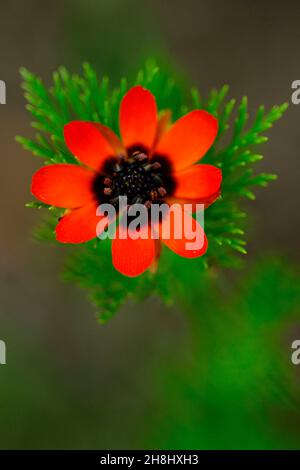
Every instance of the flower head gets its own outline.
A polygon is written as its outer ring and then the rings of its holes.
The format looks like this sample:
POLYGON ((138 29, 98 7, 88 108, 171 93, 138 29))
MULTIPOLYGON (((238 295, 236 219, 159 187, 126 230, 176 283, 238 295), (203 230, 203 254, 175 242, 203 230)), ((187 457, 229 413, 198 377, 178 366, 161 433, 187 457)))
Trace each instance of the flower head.
MULTIPOLYGON (((66 209, 66 213, 57 224, 56 231, 57 240, 64 243, 84 243, 96 237, 96 228, 100 220, 104 228, 109 222, 108 217, 97 215, 97 208, 100 204, 109 203, 119 212, 119 196, 126 196, 129 206, 138 203, 149 209, 152 205, 173 202, 209 205, 219 196, 222 176, 219 168, 205 164, 196 164, 205 154, 214 142, 218 127, 217 120, 204 110, 194 110, 170 125, 170 112, 165 112, 159 116, 154 96, 147 90, 140 86, 135 86, 128 91, 120 105, 120 140, 112 130, 100 123, 80 121, 73 121, 64 126, 64 136, 67 147, 78 160, 81 165, 59 164, 45 166, 36 172, 33 177, 31 191, 38 199, 48 204, 66 209)), ((124 232, 128 231, 128 227, 120 223, 112 243, 112 258, 115 269, 128 276, 137 276, 152 266, 157 261, 160 251, 160 242, 149 236, 136 239, 124 236, 124 232)), ((195 257, 203 255, 207 248, 207 241, 201 225, 189 215, 193 229, 203 234, 203 243, 199 249, 187 250, 185 236, 180 239, 172 236, 174 221, 169 217, 162 220, 158 232, 164 224, 169 224, 171 236, 167 239, 161 237, 161 241, 177 254, 187 257, 195 257)), ((148 233, 149 226, 140 228, 148 233)))

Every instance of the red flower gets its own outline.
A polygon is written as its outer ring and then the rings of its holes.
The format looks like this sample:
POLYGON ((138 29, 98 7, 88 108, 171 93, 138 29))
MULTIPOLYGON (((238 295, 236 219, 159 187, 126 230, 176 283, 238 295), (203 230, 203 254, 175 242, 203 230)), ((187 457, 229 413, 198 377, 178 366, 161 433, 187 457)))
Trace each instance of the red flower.
MULTIPOLYGON (((77 158, 82 165, 63 164, 47 165, 34 174, 31 189, 34 196, 45 203, 66 209, 66 213, 60 220, 56 228, 56 239, 64 243, 83 243, 96 237, 96 226, 102 217, 96 215, 96 209, 100 203, 109 202, 118 209, 118 196, 127 196, 130 205, 138 202, 150 207, 152 203, 172 202, 203 203, 207 205, 213 202, 219 195, 222 176, 219 169, 211 165, 195 163, 206 153, 213 143, 217 133, 217 120, 210 114, 202 110, 195 110, 182 117, 172 125, 169 124, 169 113, 165 112, 159 119, 154 96, 147 90, 138 85, 129 90, 123 99, 120 108, 120 132, 123 142, 107 127, 94 122, 72 121, 64 127, 64 135, 67 147, 77 158)), ((112 258, 115 269, 128 276, 137 276, 155 263, 159 256, 160 242, 151 238, 134 240, 129 237, 122 239, 121 232, 128 229, 120 224, 112 243, 112 258)), ((186 238, 172 239, 161 241, 177 254, 186 257, 195 257, 203 255, 207 248, 207 240, 200 225, 194 218, 193 227, 204 235, 204 243, 200 250, 186 250, 186 238)))

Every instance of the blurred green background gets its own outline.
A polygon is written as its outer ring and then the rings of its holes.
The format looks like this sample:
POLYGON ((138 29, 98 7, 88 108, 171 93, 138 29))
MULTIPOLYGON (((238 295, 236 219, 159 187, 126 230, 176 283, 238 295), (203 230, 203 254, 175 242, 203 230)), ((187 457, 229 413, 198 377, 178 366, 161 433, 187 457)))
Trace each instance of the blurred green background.
MULTIPOLYGON (((18 71, 22 64, 49 82, 52 71, 62 64, 75 72, 86 59, 102 74, 109 74, 113 81, 134 74, 148 56, 156 57, 163 66, 177 70, 203 93, 228 82, 233 98, 248 94, 251 111, 262 103, 268 106, 290 100, 291 82, 299 77, 298 50, 300 4, 295 1, 288 2, 289 8, 279 1, 246 2, 242 0, 171 0, 77 0, 53 1, 46 5, 34 0, 23 2, 12 0, 1 7, 0 53, 0 78, 7 83, 7 106, 0 106, 1 152, 1 281, 0 338, 7 343, 7 366, 0 366, 0 447, 4 449, 80 448, 168 448, 172 449, 191 448, 300 448, 300 366, 291 364, 291 342, 300 338, 299 237, 299 107, 293 105, 271 133, 261 168, 279 174, 280 179, 266 190, 260 191, 252 209, 247 260, 244 268, 234 273, 228 271, 217 277, 210 272, 202 284, 187 292, 187 314, 183 315, 179 307, 167 309, 155 298, 138 305, 129 303, 105 326, 98 326, 84 294, 71 285, 62 284, 58 278, 63 259, 61 249, 37 244, 30 239, 30 231, 40 214, 23 207, 31 198, 29 192, 30 177, 41 162, 23 151, 14 141, 15 134, 29 134, 29 115, 25 112, 18 71), (197 316, 190 306, 199 305, 197 316)), ((105 282, 104 274, 99 272, 99 282, 105 282)))

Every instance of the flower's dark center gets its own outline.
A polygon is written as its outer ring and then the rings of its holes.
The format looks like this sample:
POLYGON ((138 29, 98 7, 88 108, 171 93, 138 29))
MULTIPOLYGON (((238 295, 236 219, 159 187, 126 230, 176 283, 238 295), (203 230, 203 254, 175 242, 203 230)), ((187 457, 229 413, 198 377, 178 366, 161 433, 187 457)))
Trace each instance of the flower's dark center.
POLYGON ((106 171, 106 176, 102 176, 98 175, 95 179, 93 189, 98 201, 101 203, 105 202, 113 205, 118 209, 119 199, 120 196, 126 196, 128 205, 137 204, 144 204, 148 209, 154 203, 163 203, 166 197, 171 190, 170 177, 168 174, 164 175, 166 170, 164 164, 152 157, 151 162, 146 153, 139 151, 134 151, 129 158, 121 156, 114 160, 106 171))

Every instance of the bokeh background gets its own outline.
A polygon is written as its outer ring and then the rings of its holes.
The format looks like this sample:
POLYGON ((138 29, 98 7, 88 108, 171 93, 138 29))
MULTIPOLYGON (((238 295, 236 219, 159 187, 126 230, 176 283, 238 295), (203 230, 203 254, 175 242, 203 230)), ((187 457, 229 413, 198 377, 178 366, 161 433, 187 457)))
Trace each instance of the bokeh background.
MULTIPOLYGON (((36 0, 12 0, 1 5, 0 54, 0 78, 7 82, 7 106, 0 106, 1 203, 0 336, 7 344, 7 366, 0 366, 0 447, 4 449, 80 448, 169 448, 174 449, 187 448, 300 448, 300 368, 291 364, 291 341, 300 338, 299 245, 299 130, 300 106, 291 105, 286 114, 270 133, 271 140, 265 147, 261 169, 279 174, 279 180, 267 189, 257 191, 257 201, 252 205, 247 263, 237 274, 225 273, 221 283, 217 280, 201 287, 193 294, 199 303, 198 317, 192 320, 176 308, 166 308, 154 297, 139 305, 129 303, 105 326, 97 325, 92 307, 83 293, 59 280, 64 250, 31 241, 30 232, 40 214, 23 206, 31 198, 29 190, 31 176, 41 163, 14 142, 15 134, 30 135, 29 119, 20 87, 19 67, 24 65, 50 83, 53 70, 62 64, 78 72, 83 61, 89 61, 100 74, 109 74, 113 82, 126 75, 133 76, 148 56, 155 57, 162 64, 176 69, 205 95, 212 88, 229 83, 232 97, 239 98, 247 94, 252 112, 261 104, 268 106, 290 100, 292 80, 300 79, 299 45, 300 39, 300 2, 227 0, 53 0, 46 4, 36 0)), ((99 273, 99 282, 103 282, 103 273, 99 273)))

